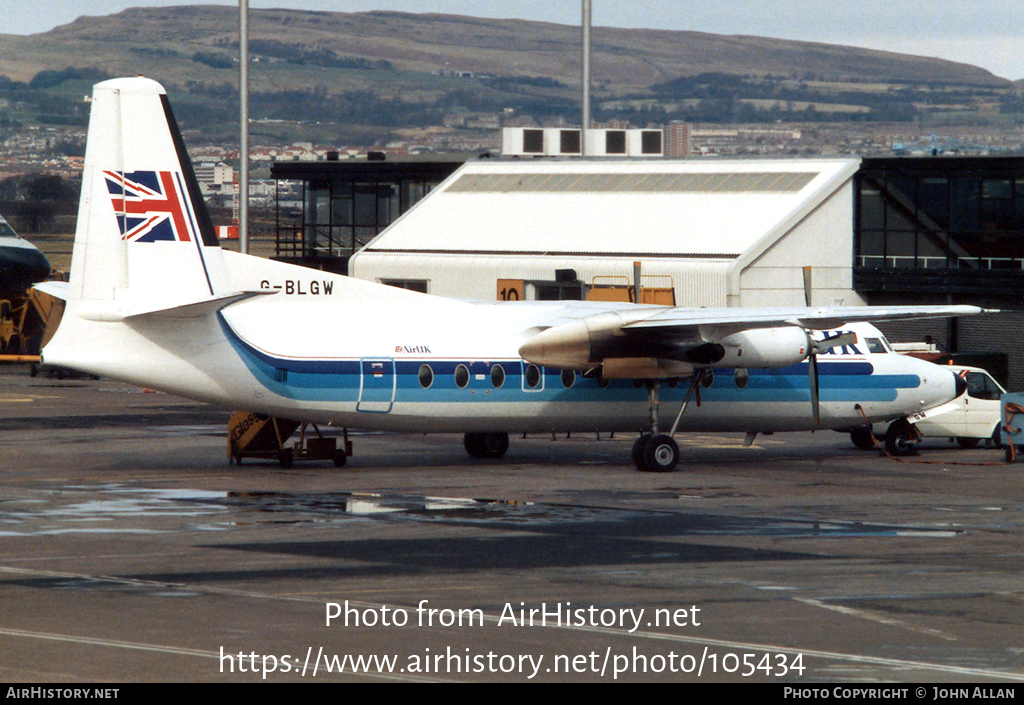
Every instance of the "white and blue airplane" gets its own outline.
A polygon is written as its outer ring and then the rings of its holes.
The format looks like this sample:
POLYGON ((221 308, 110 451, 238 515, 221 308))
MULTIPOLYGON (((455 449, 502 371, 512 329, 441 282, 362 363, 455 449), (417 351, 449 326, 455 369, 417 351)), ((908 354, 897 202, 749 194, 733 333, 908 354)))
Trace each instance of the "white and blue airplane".
POLYGON ((105 81, 95 86, 66 310, 56 335, 43 351, 43 361, 219 405, 299 421, 350 428, 427 432, 464 432, 466 450, 475 457, 500 457, 507 449, 509 432, 640 431, 632 453, 638 469, 669 471, 679 462, 676 431, 742 431, 747 433, 857 428, 878 421, 896 420, 956 398, 958 377, 938 366, 892 353, 877 330, 860 322, 977 314, 982 310, 971 306, 823 307, 697 309, 594 302, 475 303, 435 297, 220 249, 163 87, 143 77, 105 81))

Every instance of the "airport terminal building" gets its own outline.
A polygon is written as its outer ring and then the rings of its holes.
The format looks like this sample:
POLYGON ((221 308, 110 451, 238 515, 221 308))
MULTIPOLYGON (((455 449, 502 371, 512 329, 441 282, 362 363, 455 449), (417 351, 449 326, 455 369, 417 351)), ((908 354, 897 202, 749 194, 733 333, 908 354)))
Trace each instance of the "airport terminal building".
POLYGON ((885 327, 895 341, 918 341, 929 335, 949 351, 1002 351, 1009 355, 1010 388, 1024 388, 1024 357, 1015 336, 1024 319, 1024 231, 1024 157, 895 157, 891 158, 755 159, 476 159, 465 162, 349 258, 348 274, 440 295, 476 299, 583 299, 639 283, 642 292, 659 291, 663 297, 640 299, 693 307, 803 305, 805 267, 811 267, 812 304, 970 303, 1003 309, 1004 314, 885 327))

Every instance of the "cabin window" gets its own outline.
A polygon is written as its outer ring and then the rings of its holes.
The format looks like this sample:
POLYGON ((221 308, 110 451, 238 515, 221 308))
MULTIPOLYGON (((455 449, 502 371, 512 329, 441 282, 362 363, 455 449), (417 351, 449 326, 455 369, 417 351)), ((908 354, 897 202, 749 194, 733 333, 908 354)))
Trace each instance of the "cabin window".
POLYGON ((460 388, 465 388, 468 384, 470 380, 470 373, 466 365, 460 363, 455 370, 454 376, 456 384, 460 388))
POLYGON ((418 379, 421 387, 428 388, 432 385, 434 374, 432 368, 426 364, 420 366, 418 374, 418 379))
POLYGON ((496 364, 491 367, 490 376, 492 384, 495 388, 499 388, 503 386, 505 379, 505 372, 503 368, 500 364, 496 364))
POLYGON ((743 389, 746 387, 749 380, 749 373, 746 369, 740 368, 736 368, 734 375, 735 383, 738 389, 743 389))
POLYGON ((537 388, 541 380, 541 372, 538 366, 531 364, 527 366, 525 373, 526 386, 532 389, 537 388))
POLYGON ((564 387, 570 388, 574 385, 576 376, 574 370, 563 370, 561 374, 561 379, 564 387))

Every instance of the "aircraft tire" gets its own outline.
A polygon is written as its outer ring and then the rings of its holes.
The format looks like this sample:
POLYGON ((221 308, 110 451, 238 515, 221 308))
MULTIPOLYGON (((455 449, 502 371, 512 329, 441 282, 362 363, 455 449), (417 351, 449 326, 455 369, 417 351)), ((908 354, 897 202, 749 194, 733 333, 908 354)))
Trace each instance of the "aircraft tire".
POLYGON ((509 445, 509 438, 506 432, 473 432, 464 434, 464 446, 470 457, 481 459, 494 459, 501 458, 507 450, 509 445))
POLYGON ((643 455, 644 447, 652 435, 648 433, 644 433, 637 438, 632 448, 632 459, 635 467, 642 472, 646 472, 647 469, 644 465, 643 455))
POLYGON ((343 450, 336 450, 334 454, 332 459, 335 467, 340 468, 345 466, 348 457, 347 453, 343 450))
POLYGON ((885 439, 885 446, 887 451, 890 455, 898 457, 917 454, 914 444, 917 439, 917 435, 912 425, 904 419, 898 419, 892 422, 888 428, 885 439))
POLYGON ((509 446, 509 437, 507 433, 503 432, 489 432, 484 434, 483 446, 485 458, 496 459, 503 457, 509 446))
POLYGON ((875 445, 871 428, 867 426, 858 426, 850 430, 850 437, 852 442, 855 447, 861 450, 871 450, 875 448, 875 445))
POLYGON ((644 445, 643 452, 643 464, 648 472, 671 472, 676 469, 679 458, 679 451, 678 446, 672 437, 666 434, 656 434, 651 436, 644 445))
POLYGON ((481 433, 473 432, 464 434, 464 446, 468 454, 474 458, 483 458, 483 434, 481 433))
POLYGON ((294 458, 294 454, 292 449, 288 448, 280 451, 278 455, 278 460, 279 464, 282 469, 290 469, 292 466, 294 458))

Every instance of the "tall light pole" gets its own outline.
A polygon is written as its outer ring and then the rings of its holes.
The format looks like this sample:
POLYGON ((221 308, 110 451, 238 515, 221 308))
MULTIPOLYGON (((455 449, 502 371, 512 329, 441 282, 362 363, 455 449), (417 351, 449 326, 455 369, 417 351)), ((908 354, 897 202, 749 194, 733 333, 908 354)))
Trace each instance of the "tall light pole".
POLYGON ((248 0, 240 0, 239 43, 239 60, 240 64, 239 83, 240 113, 240 135, 239 160, 240 164, 239 193, 239 245, 241 253, 248 253, 248 216, 249 194, 249 90, 248 67, 249 63, 248 50, 248 0))
POLYGON ((581 148, 581 154, 586 157, 587 151, 587 136, 590 126, 590 47, 591 13, 592 9, 591 0, 582 0, 582 87, 581 148))

